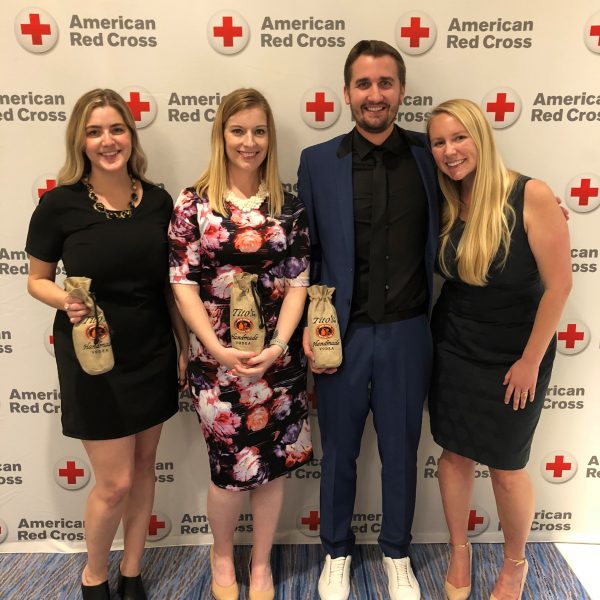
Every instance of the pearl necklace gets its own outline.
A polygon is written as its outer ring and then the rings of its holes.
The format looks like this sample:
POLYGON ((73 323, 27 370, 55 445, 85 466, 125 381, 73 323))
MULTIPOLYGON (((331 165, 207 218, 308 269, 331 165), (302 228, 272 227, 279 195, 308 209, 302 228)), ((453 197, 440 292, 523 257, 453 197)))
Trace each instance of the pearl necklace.
POLYGON ((126 219, 131 218, 135 207, 134 204, 138 198, 135 179, 130 173, 131 187, 132 193, 127 209, 123 210, 117 210, 107 209, 103 203, 98 198, 87 176, 81 179, 82 184, 87 188, 88 196, 92 201, 94 210, 104 214, 106 219, 126 219))
POLYGON ((225 200, 240 210, 245 213, 258 209, 269 195, 264 182, 261 182, 257 191, 256 194, 248 198, 240 198, 234 194, 231 190, 227 190, 225 200))

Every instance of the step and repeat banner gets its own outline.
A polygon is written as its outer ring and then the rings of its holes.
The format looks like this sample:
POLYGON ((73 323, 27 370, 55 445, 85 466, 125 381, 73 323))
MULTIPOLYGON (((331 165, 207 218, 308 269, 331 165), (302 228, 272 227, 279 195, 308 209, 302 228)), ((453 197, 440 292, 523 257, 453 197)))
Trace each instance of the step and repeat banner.
MULTIPOLYGON (((343 102, 343 63, 350 48, 361 38, 384 39, 399 49, 407 63, 406 97, 397 114, 398 125, 423 132, 432 108, 446 99, 463 96, 479 103, 488 116, 508 166, 547 182, 570 210, 574 288, 558 331, 558 353, 529 465, 538 495, 531 539, 537 541, 600 542, 600 452, 598 431, 600 390, 599 232, 600 222, 600 5, 597 1, 557 2, 506 0, 502 3, 381 0, 365 9, 362 3, 308 0, 298 3, 266 1, 193 2, 40 0, 37 4, 7 0, 0 5, 0 182, 0 278, 2 311, 0 317, 0 552, 77 551, 84 549, 84 502, 94 482, 81 442, 63 437, 60 431, 60 394, 53 354, 52 311, 26 295, 28 268, 24 245, 29 218, 42 192, 55 186, 55 176, 63 161, 65 126, 77 97, 95 86, 118 89, 131 107, 150 166, 148 175, 176 197, 180 189, 194 182, 207 163, 211 125, 220 100, 236 87, 253 86, 264 92, 274 110, 280 144, 281 175, 288 191, 296 191, 296 172, 301 149, 352 129, 349 109, 343 102)), ((206 451, 190 398, 182 394, 179 413, 165 425, 156 463, 156 498, 148 535, 151 545, 205 544, 212 541, 204 503, 209 474, 206 451)), ((315 459, 289 476, 286 501, 277 540, 286 543, 318 543, 320 515, 318 502, 321 456, 316 411, 318 399, 311 396, 315 459)), ((426 412, 419 456, 418 504, 413 533, 416 542, 441 542, 447 539, 437 481, 438 448, 431 440, 426 412)), ((375 542, 381 524, 380 465, 370 422, 363 440, 353 527, 362 542, 375 542)), ((469 528, 474 541, 496 542, 502 539, 487 467, 478 464, 469 528)), ((239 517, 237 540, 251 542, 252 518, 247 507, 239 517)))

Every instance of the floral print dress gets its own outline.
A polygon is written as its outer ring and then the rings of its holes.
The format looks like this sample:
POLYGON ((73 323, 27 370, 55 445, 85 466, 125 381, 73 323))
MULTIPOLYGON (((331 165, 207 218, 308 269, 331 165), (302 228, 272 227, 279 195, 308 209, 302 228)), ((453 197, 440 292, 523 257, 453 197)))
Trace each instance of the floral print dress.
MULTIPOLYGON (((288 353, 278 358, 259 380, 232 375, 209 354, 194 334, 190 332, 190 356, 188 375, 190 389, 208 449, 212 481, 219 487, 234 490, 249 490, 287 473, 307 462, 312 456, 306 385, 306 360, 302 352, 301 331, 299 326, 290 340, 288 353)), ((303 204, 295 197, 286 193, 282 214, 275 218, 268 215, 267 201, 257 209, 243 212, 229 203, 230 217, 225 217, 211 210, 207 198, 198 196, 192 187, 181 192, 175 206, 169 230, 170 244, 170 279, 172 283, 196 284, 215 333, 223 346, 230 347, 229 312, 231 287, 234 273, 256 273, 266 329, 266 346, 273 337, 286 286, 308 286, 309 260, 308 226, 303 204)))

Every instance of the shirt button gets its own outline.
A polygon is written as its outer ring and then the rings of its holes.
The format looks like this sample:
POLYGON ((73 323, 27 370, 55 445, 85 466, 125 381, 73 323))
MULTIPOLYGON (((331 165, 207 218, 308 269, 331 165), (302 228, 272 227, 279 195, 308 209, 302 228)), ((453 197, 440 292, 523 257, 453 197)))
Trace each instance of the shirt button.
POLYGON ((387 283, 385 286, 385 290, 388 291, 389 291, 390 287, 387 283))
POLYGON ((386 255, 385 258, 385 260, 389 260, 390 259, 389 255, 386 255))

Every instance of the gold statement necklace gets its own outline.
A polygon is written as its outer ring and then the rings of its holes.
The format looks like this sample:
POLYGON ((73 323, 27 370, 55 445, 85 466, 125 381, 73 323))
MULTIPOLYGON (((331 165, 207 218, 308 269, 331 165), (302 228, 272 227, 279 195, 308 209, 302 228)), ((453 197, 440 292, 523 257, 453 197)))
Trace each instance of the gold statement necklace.
POLYGON ((94 210, 104 214, 107 219, 127 219, 132 217, 136 202, 138 198, 135 180, 131 174, 129 175, 131 182, 131 198, 127 209, 123 210, 115 210, 107 209, 103 203, 98 198, 88 178, 84 177, 81 181, 86 188, 88 193, 88 197, 92 200, 94 210))

